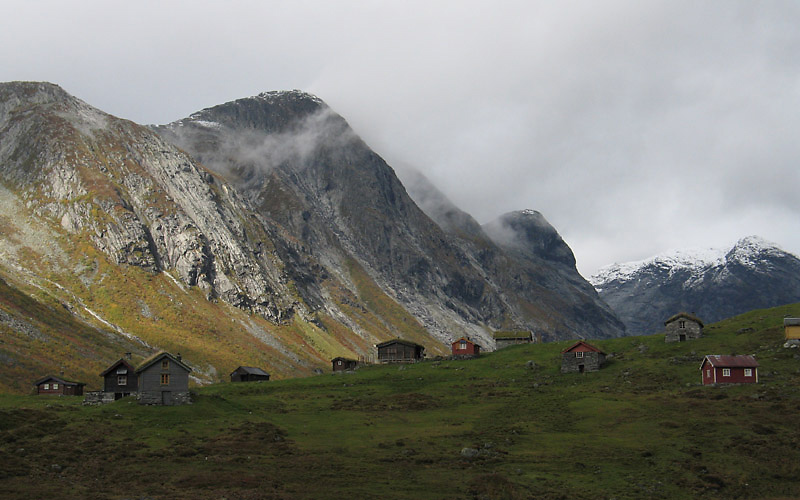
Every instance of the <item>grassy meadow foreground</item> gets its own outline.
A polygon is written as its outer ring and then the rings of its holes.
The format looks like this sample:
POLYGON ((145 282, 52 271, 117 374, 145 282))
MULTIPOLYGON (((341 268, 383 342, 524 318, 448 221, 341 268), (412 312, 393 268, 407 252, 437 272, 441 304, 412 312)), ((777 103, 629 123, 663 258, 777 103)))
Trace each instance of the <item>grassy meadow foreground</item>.
POLYGON ((800 436, 797 425, 800 403, 800 352, 783 348, 781 321, 785 314, 800 315, 800 304, 751 313, 707 327, 703 340, 666 345, 661 335, 592 342, 613 357, 599 373, 560 375, 560 352, 568 343, 517 346, 467 361, 430 361, 416 365, 367 367, 355 373, 249 384, 219 384, 198 389, 192 406, 146 408, 127 398, 103 407, 83 407, 79 398, 0 396, 0 496, 5 499, 32 498, 186 499, 209 498, 246 499, 275 498, 519 499, 752 498, 790 499, 800 497, 800 436), (699 364, 704 354, 755 354, 761 366, 759 385, 700 387, 699 364))

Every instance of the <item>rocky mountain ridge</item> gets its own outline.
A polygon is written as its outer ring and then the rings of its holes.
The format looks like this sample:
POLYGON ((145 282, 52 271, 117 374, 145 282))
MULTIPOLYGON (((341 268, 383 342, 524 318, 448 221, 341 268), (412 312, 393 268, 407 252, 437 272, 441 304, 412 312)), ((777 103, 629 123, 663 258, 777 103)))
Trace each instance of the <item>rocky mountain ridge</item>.
POLYGON ((653 333, 663 330, 663 321, 676 312, 691 310, 705 321, 712 322, 754 309, 771 307, 800 301, 800 258, 782 250, 775 244, 756 236, 750 236, 741 239, 730 249, 706 249, 674 250, 640 261, 605 266, 589 279, 602 297, 626 324, 629 332, 642 334, 653 333))
MULTIPOLYGON (((504 218, 505 231, 520 231, 520 238, 497 242, 475 224, 464 235, 442 228, 417 206, 391 168, 352 131, 345 120, 317 98, 302 92, 270 92, 208 108, 169 125, 149 128, 103 113, 49 83, 12 82, 0 85, 0 226, 0 273, 10 285, 61 306, 126 347, 184 347, 205 365, 198 380, 215 380, 217 367, 238 355, 285 373, 305 372, 336 355, 369 356, 374 343, 396 335, 423 343, 432 354, 443 353, 448 340, 469 334, 490 348, 492 329, 527 328, 544 333, 546 339, 621 335, 623 327, 576 271, 571 251, 543 218, 525 226, 504 218)), ((21 364, 31 340, 6 323, 16 340, 3 355, 21 364)))

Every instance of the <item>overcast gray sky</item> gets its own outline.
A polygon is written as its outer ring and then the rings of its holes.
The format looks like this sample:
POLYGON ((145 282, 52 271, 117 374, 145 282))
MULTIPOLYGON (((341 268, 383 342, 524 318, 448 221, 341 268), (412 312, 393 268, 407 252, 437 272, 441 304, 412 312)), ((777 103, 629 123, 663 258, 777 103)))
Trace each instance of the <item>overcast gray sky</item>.
POLYGON ((800 1, 641 1, 335 1, 51 1, 3 2, 0 24, 0 80, 48 80, 104 111, 142 123, 167 123, 209 106, 268 90, 303 89, 321 97, 397 170, 410 165, 422 171, 458 205, 484 223, 507 211, 529 208, 541 211, 574 250, 580 271, 587 277, 602 265, 645 258, 669 248, 731 246, 739 237, 756 234, 800 255, 800 1))

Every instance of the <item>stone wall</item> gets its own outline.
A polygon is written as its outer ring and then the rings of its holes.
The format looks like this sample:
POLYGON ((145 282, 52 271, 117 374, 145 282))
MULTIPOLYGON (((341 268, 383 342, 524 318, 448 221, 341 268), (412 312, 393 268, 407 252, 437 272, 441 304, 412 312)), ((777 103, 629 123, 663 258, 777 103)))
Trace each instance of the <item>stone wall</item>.
POLYGON ((682 341, 681 336, 686 336, 682 339, 684 340, 696 339, 702 337, 702 328, 700 324, 688 318, 679 318, 666 325, 665 343, 682 341))
POLYGON ((604 362, 606 357, 602 353, 589 351, 590 352, 582 352, 583 357, 577 357, 575 352, 567 352, 562 354, 562 361, 561 372, 566 373, 581 372, 581 364, 583 367, 583 372, 598 371, 604 362))
POLYGON ((176 405, 191 404, 191 396, 189 391, 143 391, 138 394, 137 398, 140 404, 147 405, 176 405))
POLYGON ((95 391, 85 392, 85 395, 83 405, 98 405, 110 403, 115 401, 115 395, 113 392, 95 391))

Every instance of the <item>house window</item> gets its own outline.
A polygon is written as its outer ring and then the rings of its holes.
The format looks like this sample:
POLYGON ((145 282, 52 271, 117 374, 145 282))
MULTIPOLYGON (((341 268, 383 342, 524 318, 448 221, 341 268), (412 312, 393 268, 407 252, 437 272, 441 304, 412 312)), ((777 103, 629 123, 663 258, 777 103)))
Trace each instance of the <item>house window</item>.
POLYGON ((747 368, 745 369, 744 370, 744 376, 749 377, 753 376, 752 375, 752 369, 747 368))
POLYGON ((127 374, 127 368, 121 367, 116 370, 116 374, 127 374))
POLYGON ((45 384, 44 385, 44 390, 48 390, 50 389, 50 385, 51 384, 47 383, 45 384))
POLYGON ((340 360, 338 360, 337 363, 337 365, 342 365, 342 361, 340 360))
POLYGON ((59 386, 59 384, 57 383, 56 383, 52 384, 53 391, 54 390, 58 390, 59 386))
POLYGON ((679 322, 679 328, 681 329, 685 329, 685 322, 686 321, 682 320, 680 321, 679 322))
POLYGON ((169 368, 169 361, 165 359, 166 360, 162 360, 161 365, 162 370, 168 370, 169 368))
POLYGON ((723 371, 722 375, 725 377, 729 377, 730 375, 730 369, 728 368, 724 368, 723 371))
POLYGON ((584 356, 584 352, 580 351, 579 351, 575 353, 577 359, 578 358, 583 358, 584 356))
POLYGON ((708 368, 706 373, 707 377, 711 377, 711 370, 709 369, 708 368))
POLYGON ((467 343, 464 341, 463 340, 460 344, 460 349, 462 350, 466 350, 467 348, 467 343))
POLYGON ((169 383, 170 375, 168 374, 161 374, 161 382, 160 380, 161 385, 169 385, 170 381, 169 383))
POLYGON ((125 375, 119 375, 117 378, 117 385, 119 386, 123 386, 127 385, 127 376, 125 375))

